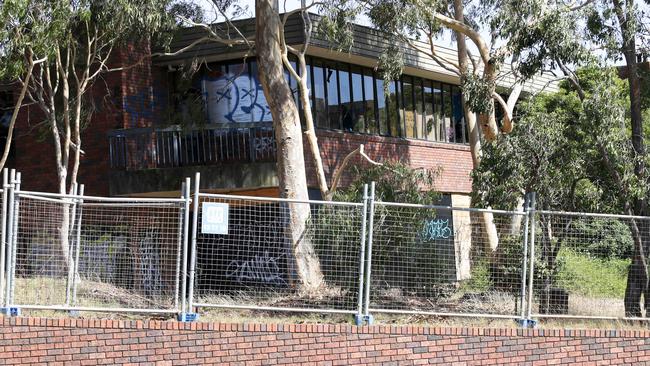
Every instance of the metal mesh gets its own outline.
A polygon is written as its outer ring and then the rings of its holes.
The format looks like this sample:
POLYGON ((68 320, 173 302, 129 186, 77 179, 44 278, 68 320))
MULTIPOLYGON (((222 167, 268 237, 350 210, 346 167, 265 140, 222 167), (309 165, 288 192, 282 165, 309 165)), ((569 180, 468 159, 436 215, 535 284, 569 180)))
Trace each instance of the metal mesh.
POLYGON ((539 211, 536 215, 535 241, 534 292, 532 307, 533 317, 560 317, 565 316, 605 318, 650 317, 650 290, 647 286, 647 264, 650 245, 650 218, 637 218, 618 216, 558 213, 539 211))
POLYGON ((376 203, 374 216, 370 292, 370 312, 414 312, 435 314, 517 316, 521 311, 521 276, 524 259, 524 216, 516 214, 490 213, 495 224, 498 241, 498 249, 492 250, 483 219, 484 213, 452 209, 435 209, 424 206, 376 203))
POLYGON ((198 306, 242 307, 309 310, 313 309, 352 312, 356 309, 358 298, 360 255, 360 235, 363 206, 359 204, 334 205, 327 203, 292 203, 275 200, 235 198, 220 196, 201 195, 201 207, 207 203, 219 202, 229 204, 228 235, 203 234, 202 216, 198 216, 197 249, 194 301, 198 306), (294 251, 287 229, 292 210, 307 212, 306 224, 300 235, 300 247, 294 251), (311 279, 319 279, 318 272, 322 273, 323 284, 315 288, 303 286, 299 261, 310 256, 308 246, 313 246, 313 255, 311 279))
POLYGON ((179 246, 182 228, 183 203, 178 201, 142 202, 110 202, 85 198, 83 202, 76 204, 57 199, 22 196, 19 200, 19 210, 15 254, 14 304, 19 305, 135 309, 163 309, 172 310, 177 307, 180 254, 179 246))

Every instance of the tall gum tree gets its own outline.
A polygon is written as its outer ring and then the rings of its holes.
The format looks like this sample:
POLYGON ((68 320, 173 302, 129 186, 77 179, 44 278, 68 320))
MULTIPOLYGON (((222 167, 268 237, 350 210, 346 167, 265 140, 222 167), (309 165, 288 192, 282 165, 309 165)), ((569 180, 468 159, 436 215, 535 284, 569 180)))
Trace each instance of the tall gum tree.
MULTIPOLYGON (((15 80, 20 90, 9 126, 12 131, 21 106, 25 102, 40 110, 42 117, 36 124, 49 132, 53 146, 59 194, 74 193, 83 152, 80 130, 90 121, 92 110, 89 94, 94 90, 95 82, 107 73, 115 70, 110 68, 109 61, 116 50, 132 42, 147 41, 165 32, 173 26, 173 18, 167 11, 172 3, 168 0, 124 1, 109 2, 92 0, 77 2, 57 0, 41 2, 22 0, 7 0, 0 5, 0 72, 2 77, 15 80)), ((69 232, 71 221, 70 204, 61 204, 61 222, 59 226, 60 251, 69 272, 73 270, 74 264, 69 248, 69 232)), ((1 162, 5 162, 11 138, 10 133, 1 162)))
MULTIPOLYGON (((277 147, 277 167, 281 197, 300 200, 309 200, 308 194, 304 160, 302 132, 299 111, 294 101, 292 92, 284 75, 281 36, 283 24, 277 10, 277 0, 256 0, 256 51, 258 59, 259 77, 272 114, 277 147)), ((289 223, 286 230, 295 257, 296 267, 303 291, 311 295, 316 295, 323 285, 323 276, 315 250, 307 232, 307 222, 310 216, 310 208, 308 204, 288 203, 289 223)))

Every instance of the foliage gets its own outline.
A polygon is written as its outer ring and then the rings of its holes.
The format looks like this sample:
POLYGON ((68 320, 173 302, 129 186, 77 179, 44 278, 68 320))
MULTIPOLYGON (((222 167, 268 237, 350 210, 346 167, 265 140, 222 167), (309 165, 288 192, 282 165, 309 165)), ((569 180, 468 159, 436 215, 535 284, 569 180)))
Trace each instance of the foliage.
POLYGON ((495 87, 494 82, 487 80, 472 73, 468 72, 461 79, 461 88, 464 96, 467 101, 468 109, 474 113, 485 114, 491 113, 494 107, 490 102, 492 99, 492 92, 495 87))
POLYGON ((615 77, 613 69, 585 68, 576 73, 586 94, 583 102, 565 81, 558 93, 540 95, 524 102, 519 109, 517 129, 506 138, 485 145, 481 166, 473 172, 474 188, 474 198, 483 205, 511 209, 515 207, 517 198, 528 192, 537 192, 538 208, 573 211, 591 211, 621 213, 622 207, 620 192, 621 187, 612 175, 617 174, 623 177, 628 189, 638 195, 646 194, 648 188, 635 178, 629 133, 624 120, 625 91, 626 83, 615 77))
POLYGON ((362 195, 364 185, 374 181, 376 186, 375 196, 377 201, 411 203, 429 205, 438 202, 440 195, 432 189, 437 173, 426 169, 414 169, 400 162, 387 162, 380 166, 372 166, 368 168, 364 168, 354 167, 352 174, 353 178, 352 182, 347 189, 337 191, 334 196, 336 200, 351 202, 357 202, 362 195))
MULTIPOLYGON (((426 220, 436 216, 436 210, 390 207, 376 205, 375 212, 373 262, 386 271, 377 275, 392 279, 391 285, 406 285, 406 282, 393 282, 401 278, 405 281, 410 281, 409 286, 421 286, 423 290, 431 290, 431 283, 425 282, 433 278, 438 278, 443 282, 449 268, 443 262, 450 257, 449 252, 442 256, 442 251, 448 250, 443 243, 425 243, 421 236, 426 220), (405 266, 418 269, 404 273, 405 266), (423 245, 430 249, 426 251, 422 250, 423 245)), ((349 202, 359 202, 363 195, 363 185, 376 181, 376 201, 409 203, 430 205, 438 202, 440 195, 431 189, 436 173, 420 169, 413 169, 403 164, 395 162, 388 162, 381 166, 372 166, 368 168, 356 168, 352 182, 347 188, 336 191, 335 200, 349 202)), ((358 250, 358 246, 351 244, 350 239, 360 237, 360 212, 351 213, 337 208, 322 208, 314 218, 313 228, 328 228, 314 233, 314 240, 328 283, 346 284, 338 277, 350 266, 349 260, 358 250)))
POLYGON ((571 236, 570 240, 567 240, 565 246, 571 248, 576 252, 588 255, 594 258, 610 259, 615 258, 629 258, 633 250, 633 241, 627 224, 619 219, 599 218, 591 218, 587 219, 573 220, 570 228, 571 232, 580 234, 571 236))
POLYGON ((620 298, 624 297, 627 279, 627 272, 630 261, 629 259, 609 259, 595 258, 587 254, 584 254, 567 249, 562 249, 557 257, 564 259, 563 260, 564 265, 557 275, 557 284, 571 293, 580 295, 593 297, 620 298))

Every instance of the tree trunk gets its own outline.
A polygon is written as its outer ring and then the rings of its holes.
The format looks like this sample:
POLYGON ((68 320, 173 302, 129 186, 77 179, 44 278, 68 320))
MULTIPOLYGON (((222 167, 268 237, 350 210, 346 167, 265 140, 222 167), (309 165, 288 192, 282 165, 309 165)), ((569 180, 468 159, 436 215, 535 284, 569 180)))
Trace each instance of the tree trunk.
MULTIPOLYGON (((625 59, 628 72, 632 142, 635 158, 635 174, 641 182, 646 182, 646 170, 644 159, 646 154, 644 141, 642 108, 641 107, 641 84, 636 61, 636 33, 631 29, 636 28, 635 11, 633 0, 630 0, 624 4, 619 0, 613 0, 612 2, 618 21, 622 36, 621 51, 625 59)), ((625 294, 625 312, 630 316, 641 316, 641 298, 645 295, 645 303, 650 305, 650 290, 648 284, 648 268, 644 248, 644 238, 635 221, 631 224, 632 234, 635 244, 635 249, 628 275, 628 281, 625 294)), ((647 204, 646 199, 636 199, 632 206, 632 214, 639 215, 647 215, 647 204)))
POLYGON ((305 120, 306 129, 305 134, 306 135, 315 168, 320 192, 323 200, 332 200, 332 192, 329 190, 326 178, 315 131, 315 127, 312 113, 306 74, 307 70, 305 57, 301 55, 298 58, 298 67, 300 68, 299 89, 301 103, 303 107, 303 113, 305 120))
MULTIPOLYGON (((463 93, 462 100, 465 117, 469 133, 470 149, 474 170, 480 165, 481 155, 481 145, 479 131, 477 125, 477 121, 476 114, 469 110, 463 93)), ((485 249, 488 253, 496 250, 498 246, 498 236, 492 213, 485 212, 480 214, 482 225, 482 229, 486 237, 487 244, 485 249)), ((469 63, 465 35, 456 31, 456 35, 459 63, 459 70, 462 76, 466 74, 469 67, 469 63)), ((455 21, 464 22, 464 12, 462 0, 454 0, 455 21)))
MULTIPOLYGON (((256 0, 256 47, 260 81, 272 114, 277 146, 277 171, 281 197, 302 200, 308 199, 301 128, 299 114, 290 89, 284 76, 280 39, 280 18, 276 11, 276 0, 256 0)), ((307 225, 310 215, 309 204, 288 204, 288 222, 286 230, 287 237, 290 241, 295 259, 296 269, 302 292, 309 294, 316 294, 323 284, 323 278, 318 257, 306 232, 307 225)))

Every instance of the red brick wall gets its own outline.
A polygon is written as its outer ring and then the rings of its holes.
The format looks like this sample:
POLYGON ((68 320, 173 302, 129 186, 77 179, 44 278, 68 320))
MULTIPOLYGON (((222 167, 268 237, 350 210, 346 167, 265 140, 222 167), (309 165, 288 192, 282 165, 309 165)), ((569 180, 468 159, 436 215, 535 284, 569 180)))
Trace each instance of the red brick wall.
POLYGON ((650 365, 650 331, 488 329, 476 328, 445 328, 377 326, 359 327, 344 325, 285 325, 194 323, 61 319, 21 318, 0 318, 0 364, 92 365, 99 364, 134 364, 180 365, 195 364, 240 365, 308 364, 319 365, 379 364, 392 365, 438 364, 451 365, 546 365, 559 364, 610 365, 619 364, 650 365))
MULTIPOLYGON (((435 186, 437 190, 448 193, 471 193, 471 179, 472 161, 469 146, 465 145, 440 143, 408 139, 364 135, 321 130, 317 133, 325 170, 329 180, 332 173, 349 153, 358 148, 360 144, 364 144, 366 154, 372 159, 379 162, 398 160, 414 168, 425 168, 439 173, 435 186)), ((305 151, 308 165, 309 185, 313 187, 318 187, 309 151, 305 151)), ((364 159, 357 155, 350 163, 350 166, 365 163, 364 159)), ((349 182, 350 174, 343 174, 342 184, 349 182)))

